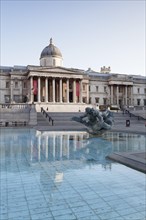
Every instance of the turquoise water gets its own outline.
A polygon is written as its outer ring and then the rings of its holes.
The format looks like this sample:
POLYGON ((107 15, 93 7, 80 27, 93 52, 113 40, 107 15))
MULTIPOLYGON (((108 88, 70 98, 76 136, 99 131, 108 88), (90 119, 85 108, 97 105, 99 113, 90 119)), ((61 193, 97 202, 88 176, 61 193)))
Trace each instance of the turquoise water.
POLYGON ((117 163, 108 160, 104 157, 113 152, 128 152, 145 151, 146 136, 142 135, 119 133, 115 133, 107 132, 98 136, 90 136, 85 132, 42 132, 31 129, 0 129, 0 186, 1 188, 0 219, 18 220, 25 219, 35 220, 39 219, 44 220, 55 220, 86 219, 114 220, 127 219, 143 220, 146 218, 145 209, 145 174, 139 172, 117 163))

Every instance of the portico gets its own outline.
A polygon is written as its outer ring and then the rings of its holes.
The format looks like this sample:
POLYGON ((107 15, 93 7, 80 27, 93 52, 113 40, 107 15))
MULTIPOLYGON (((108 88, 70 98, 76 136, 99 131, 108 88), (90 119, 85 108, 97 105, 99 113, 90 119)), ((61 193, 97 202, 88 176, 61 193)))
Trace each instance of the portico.
POLYGON ((82 103, 83 99, 83 93, 87 100, 88 102, 87 97, 89 97, 89 92, 90 91, 86 90, 86 94, 82 92, 83 82, 84 86, 88 86, 87 79, 86 75, 83 75, 83 73, 76 71, 72 71, 66 68, 59 67, 49 68, 40 68, 40 71, 35 71, 33 66, 33 68, 29 66, 29 72, 28 76, 30 84, 30 93, 29 102, 32 103, 34 102, 37 103, 82 103), (84 83, 85 79, 87 83, 84 83))
POLYGON ((125 83, 119 82, 121 83, 115 82, 111 83, 109 83, 110 91, 110 102, 111 104, 115 104, 119 106, 126 105, 133 105, 133 83, 129 82, 128 83, 124 82, 125 83))

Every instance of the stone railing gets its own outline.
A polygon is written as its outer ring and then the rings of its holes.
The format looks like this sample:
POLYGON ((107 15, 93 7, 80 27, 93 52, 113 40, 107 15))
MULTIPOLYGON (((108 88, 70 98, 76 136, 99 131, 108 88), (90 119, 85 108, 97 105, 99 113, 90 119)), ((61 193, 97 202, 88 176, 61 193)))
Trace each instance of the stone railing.
POLYGON ((23 112, 24 110, 24 112, 28 111, 28 113, 31 109, 31 105, 29 104, 0 104, 0 112, 5 112, 18 111, 23 112))
POLYGON ((0 126, 6 126, 4 127, 13 126, 17 126, 24 125, 24 126, 28 125, 32 126, 37 124, 37 115, 36 111, 35 106, 34 104, 0 104, 0 126))

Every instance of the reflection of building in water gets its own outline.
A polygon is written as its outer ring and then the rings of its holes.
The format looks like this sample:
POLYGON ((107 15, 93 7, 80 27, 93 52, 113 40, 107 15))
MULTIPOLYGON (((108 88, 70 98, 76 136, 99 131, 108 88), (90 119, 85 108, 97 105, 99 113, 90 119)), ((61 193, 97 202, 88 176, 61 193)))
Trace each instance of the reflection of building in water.
POLYGON ((112 142, 113 148, 113 152, 124 152, 141 151, 145 151, 146 136, 138 134, 125 133, 119 132, 113 132, 115 133, 109 132, 107 132, 103 134, 103 138, 112 142))
POLYGON ((74 152, 77 150, 85 147, 85 138, 86 140, 89 136, 89 134, 85 132, 43 132, 37 131, 36 134, 36 138, 31 145, 31 160, 32 162, 39 161, 50 160, 50 161, 69 159, 74 159, 75 155, 74 152))
POLYGON ((30 150, 30 145, 31 139, 34 135, 34 130, 32 129, 1 129, 0 132, 0 165, 3 165, 7 167, 7 171, 14 172, 12 171, 17 172, 18 167, 16 163, 16 159, 19 163, 20 160, 23 166, 23 163, 25 168, 26 157, 29 161, 30 159, 29 157, 31 153, 30 150), (24 158, 24 155, 27 156, 24 158))
MULTIPOLYGON (((59 166, 61 161, 69 163, 69 168, 71 164, 70 161, 75 162, 79 161, 78 167, 81 161, 84 161, 84 165, 101 164, 105 167, 108 163, 105 157, 112 152, 125 152, 132 151, 130 152, 139 151, 145 151, 146 138, 144 135, 123 133, 117 132, 107 132, 103 134, 101 138, 97 137, 89 137, 89 134, 85 132, 46 132, 42 132, 31 129, 7 129, 7 133, 5 129, 2 129, 0 133, 0 156, 1 158, 0 163, 1 167, 7 166, 7 171, 14 172, 18 172, 18 168, 16 162, 16 160, 21 162, 23 165, 23 170, 27 169, 26 160, 31 166, 36 164, 37 167, 37 162, 53 162, 55 167, 58 162, 59 166)), ((55 179, 58 180, 62 178, 62 170, 58 170, 59 174, 55 174, 55 179)))

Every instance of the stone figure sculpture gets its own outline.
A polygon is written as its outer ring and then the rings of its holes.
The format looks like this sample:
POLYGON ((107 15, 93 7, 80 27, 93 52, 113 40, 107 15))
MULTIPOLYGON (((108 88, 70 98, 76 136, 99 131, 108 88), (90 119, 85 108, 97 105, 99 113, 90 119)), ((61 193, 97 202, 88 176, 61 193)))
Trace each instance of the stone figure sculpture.
POLYGON ((101 111, 91 108, 87 107, 85 110, 85 114, 82 116, 80 116, 80 122, 84 124, 88 127, 92 129, 93 133, 97 133, 102 130, 107 130, 111 129, 114 119, 113 121, 113 116, 112 112, 108 111, 110 110, 101 111))

